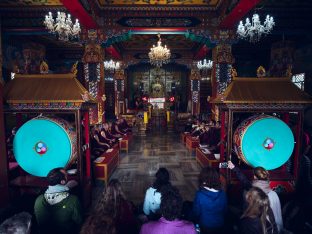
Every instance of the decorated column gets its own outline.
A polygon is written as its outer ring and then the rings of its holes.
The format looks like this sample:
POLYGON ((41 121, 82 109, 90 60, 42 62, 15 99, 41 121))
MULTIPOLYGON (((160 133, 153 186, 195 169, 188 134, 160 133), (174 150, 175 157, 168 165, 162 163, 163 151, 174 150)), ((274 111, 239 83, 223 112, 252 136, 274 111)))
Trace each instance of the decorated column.
POLYGON ((104 94, 104 65, 103 63, 104 51, 101 46, 101 45, 90 39, 90 42, 85 45, 85 49, 82 61, 84 64, 83 69, 84 67, 84 76, 86 89, 89 91, 90 95, 98 101, 97 108, 90 109, 90 123, 92 124, 101 123, 105 121, 104 108, 105 95, 104 94))
MULTIPOLYGON (((216 45, 212 52, 213 61, 212 76, 212 99, 221 95, 222 96, 225 90, 231 81, 232 64, 236 61, 234 60, 231 49, 231 44, 234 42, 235 36, 234 32, 229 30, 217 30, 213 36, 212 40, 216 45)), ((219 112, 216 107, 212 107, 212 112, 215 120, 219 120, 219 112)))
POLYGON ((115 113, 116 117, 123 113, 125 113, 125 107, 126 109, 125 102, 125 74, 123 69, 120 69, 115 72, 114 78, 114 82, 115 100, 115 113))
POLYGON ((2 78, 2 52, 1 31, 1 18, 0 20, 0 195, 0 209, 8 205, 9 199, 8 178, 8 169, 7 154, 6 150, 5 131, 4 123, 3 104, 3 86, 4 84, 2 78))
POLYGON ((190 78, 191 80, 191 111, 192 115, 198 115, 200 111, 200 75, 199 70, 195 69, 192 69, 190 78))

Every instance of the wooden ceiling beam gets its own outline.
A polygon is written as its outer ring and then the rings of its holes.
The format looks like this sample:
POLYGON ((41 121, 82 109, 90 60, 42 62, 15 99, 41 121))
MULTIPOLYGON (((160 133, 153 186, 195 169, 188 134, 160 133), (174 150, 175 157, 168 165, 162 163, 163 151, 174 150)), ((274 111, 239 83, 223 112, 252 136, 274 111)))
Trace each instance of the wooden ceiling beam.
POLYGON ((262 0, 240 0, 240 1, 228 15, 222 20, 220 24, 220 28, 228 29, 232 29, 237 23, 240 20, 262 0))
POLYGON ((79 0, 60 0, 67 9, 74 17, 78 18, 81 24, 82 25, 87 29, 96 29, 98 28, 98 24, 96 22, 83 7, 79 0))

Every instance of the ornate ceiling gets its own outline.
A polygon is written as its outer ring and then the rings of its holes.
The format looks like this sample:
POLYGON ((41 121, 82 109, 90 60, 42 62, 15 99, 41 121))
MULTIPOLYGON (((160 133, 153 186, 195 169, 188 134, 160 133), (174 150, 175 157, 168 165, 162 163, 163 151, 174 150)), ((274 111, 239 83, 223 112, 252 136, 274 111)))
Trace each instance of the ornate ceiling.
MULTIPOLYGON (((123 50, 149 50, 153 45, 157 45, 157 41, 158 41, 157 35, 132 35, 130 40, 122 42, 118 44, 122 49, 123 50)), ((190 40, 187 40, 184 35, 161 35, 162 45, 165 45, 172 50, 191 50, 195 49, 198 45, 197 43, 190 40)))
POLYGON ((18 6, 16 5, 25 6, 61 6, 63 5, 61 1, 62 0, 1 0, 0 2, 0 6, 18 6))
POLYGON ((201 5, 215 8, 219 5, 222 0, 97 0, 98 4, 102 7, 109 6, 134 5, 201 5))

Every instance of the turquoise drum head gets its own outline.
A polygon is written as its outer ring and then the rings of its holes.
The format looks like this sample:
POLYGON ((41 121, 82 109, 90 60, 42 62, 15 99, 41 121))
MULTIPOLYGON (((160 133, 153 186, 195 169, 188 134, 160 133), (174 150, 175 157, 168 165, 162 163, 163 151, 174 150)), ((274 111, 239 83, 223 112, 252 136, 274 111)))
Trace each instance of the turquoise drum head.
POLYGON ((242 153, 244 157, 248 164, 254 167, 261 166, 268 170, 276 169, 284 164, 288 160, 292 153, 294 148, 294 138, 293 134, 291 130, 286 123, 277 118, 271 117, 267 117, 258 119, 246 128, 245 132, 242 137, 242 153))
POLYGON ((24 124, 17 132, 14 138, 13 147, 15 158, 19 165, 27 172, 32 175, 43 177, 47 176, 48 172, 53 169, 59 167, 65 167, 71 158, 72 151, 72 147, 69 135, 67 133, 64 128, 52 120, 48 119, 32 119, 24 124))

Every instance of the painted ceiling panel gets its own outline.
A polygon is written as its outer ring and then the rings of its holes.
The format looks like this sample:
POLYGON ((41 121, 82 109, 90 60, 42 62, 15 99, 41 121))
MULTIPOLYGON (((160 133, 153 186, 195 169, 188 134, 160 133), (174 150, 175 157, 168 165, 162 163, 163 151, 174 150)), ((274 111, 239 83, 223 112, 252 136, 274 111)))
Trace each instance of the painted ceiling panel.
POLYGON ((201 5, 213 7, 215 7, 223 0, 98 0, 99 5, 103 7, 105 6, 118 5, 167 5, 201 5))
MULTIPOLYGON (((130 40, 119 43, 122 48, 122 49, 131 50, 142 50, 146 49, 148 50, 154 45, 156 45, 158 40, 157 35, 133 35, 130 40)), ((186 39, 184 35, 161 35, 162 43, 163 47, 165 44, 170 49, 179 49, 190 50, 194 48, 197 44, 198 43, 186 39)))
POLYGON ((0 2, 0 6, 62 6, 61 0, 1 0, 0 2))

